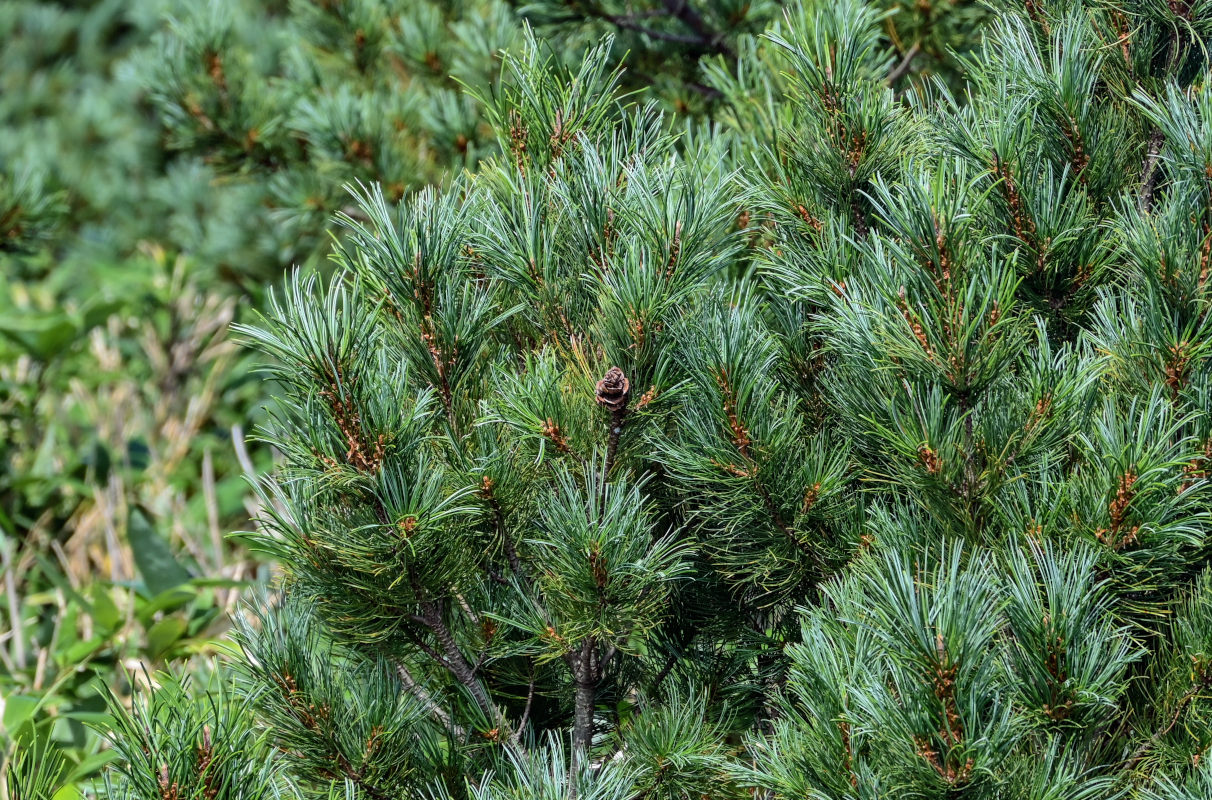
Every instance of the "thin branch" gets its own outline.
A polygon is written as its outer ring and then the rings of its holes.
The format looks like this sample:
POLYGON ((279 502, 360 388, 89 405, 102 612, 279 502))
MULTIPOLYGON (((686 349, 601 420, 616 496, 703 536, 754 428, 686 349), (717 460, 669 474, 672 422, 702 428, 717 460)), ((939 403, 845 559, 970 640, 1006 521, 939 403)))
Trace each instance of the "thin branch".
POLYGON ((452 720, 450 716, 433 697, 411 674, 403 664, 396 664, 397 674, 401 682, 410 693, 417 698, 428 711, 442 724, 458 737, 466 740, 466 733, 464 729, 452 720))
POLYGON ((755 481, 755 488, 769 516, 770 521, 774 527, 781 531, 793 546, 803 553, 808 556, 822 579, 827 574, 825 566, 816 550, 798 537, 792 527, 785 523, 766 487, 759 482, 755 481))
POLYGON ((373 800, 392 800, 392 794, 367 781, 362 769, 355 769, 351 763, 334 742, 333 746, 336 761, 343 774, 363 792, 373 800))
POLYGON ((711 51, 729 56, 734 56, 732 49, 724 40, 723 34, 709 28, 699 12, 690 4, 689 0, 664 0, 664 6, 672 15, 693 31, 701 38, 711 51))
POLYGON ((915 42, 905 54, 900 62, 888 75, 885 82, 886 86, 891 87, 898 81, 908 73, 914 59, 921 51, 921 46, 920 42, 915 42))
POLYGON ((633 31, 657 40, 692 46, 700 46, 704 44, 699 37, 690 35, 671 33, 648 27, 635 22, 633 18, 627 16, 615 15, 599 11, 588 12, 588 15, 607 21, 621 29, 633 31))
POLYGON ((466 687, 486 715, 496 720, 499 725, 504 726, 505 720, 503 713, 499 710, 488 695, 483 686, 475 676, 474 670, 458 646, 452 633, 442 617, 440 604, 432 602, 426 616, 430 621, 430 628, 436 637, 456 679, 466 687))
POLYGON ((723 54, 731 57, 735 54, 732 49, 724 40, 724 35, 709 28, 698 11, 688 4, 688 0, 664 0, 665 11, 691 30, 693 34, 681 34, 664 31, 641 24, 638 20, 644 18, 653 18, 658 15, 651 12, 639 14, 613 14, 597 7, 583 7, 579 10, 586 16, 603 20, 621 29, 632 31, 656 40, 685 45, 706 52, 723 54))
POLYGON ((653 690, 657 689, 660 685, 671 672, 677 661, 679 656, 676 652, 671 651, 668 655, 665 663, 662 668, 655 677, 652 686, 653 690))
POLYGON ((719 99, 724 95, 719 90, 696 81, 688 81, 685 85, 690 89, 703 97, 709 101, 713 101, 719 99))
POLYGON ((533 661, 530 666, 529 683, 526 702, 522 716, 512 738, 515 745, 520 744, 520 738, 528 723, 533 701, 535 694, 536 684, 533 661))
POLYGON ((625 406, 612 411, 611 415, 604 474, 609 475, 615 463, 620 436, 623 428, 627 410, 625 406))
POLYGON ((1132 771, 1144 757, 1165 736, 1175 727, 1187 705, 1203 690, 1207 688, 1212 681, 1212 675, 1191 687, 1179 698, 1174 712, 1168 724, 1163 728, 1157 731, 1136 750, 1131 758, 1124 767, 1125 771, 1132 771))
MULTIPOLYGON (((450 672, 455 673, 455 668, 449 661, 421 638, 414 631, 406 627, 404 629, 406 635, 424 653, 450 672)), ((429 624, 425 619, 417 615, 409 615, 409 620, 428 628, 429 624)))
POLYGON ((486 564, 486 570, 490 580, 497 585, 506 586, 512 585, 492 564, 486 564))
POLYGON ((488 503, 493 513, 494 525, 511 570, 515 577, 525 586, 530 586, 530 579, 520 558, 515 543, 507 531, 503 509, 492 491, 492 483, 486 479, 484 493, 488 503))

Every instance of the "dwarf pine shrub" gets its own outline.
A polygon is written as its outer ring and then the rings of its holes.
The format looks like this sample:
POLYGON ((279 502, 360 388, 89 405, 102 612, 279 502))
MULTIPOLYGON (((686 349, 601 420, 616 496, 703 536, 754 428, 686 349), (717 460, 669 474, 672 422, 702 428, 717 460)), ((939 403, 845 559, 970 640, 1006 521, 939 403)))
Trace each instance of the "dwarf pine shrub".
POLYGON ((1193 3, 998 3, 979 44, 961 57, 964 80, 905 80, 905 58, 890 51, 884 12, 855 0, 797 5, 727 61, 706 59, 703 78, 723 104, 713 123, 675 124, 643 96, 623 94, 605 42, 570 68, 531 34, 504 62, 496 88, 476 94, 496 138, 496 154, 446 186, 397 201, 376 184, 355 185, 331 276, 295 272, 243 337, 262 353, 277 400, 263 436, 280 453, 279 467, 260 481, 261 523, 245 540, 282 564, 280 587, 249 607, 238 625, 233 684, 217 724, 124 726, 119 736, 145 736, 114 783, 139 798, 301 796, 476 798, 1120 798, 1197 800, 1212 791, 1212 582, 1208 544, 1212 458, 1212 104, 1207 93, 1212 8, 1193 3), (220 750, 217 730, 261 744, 220 750), (243 777, 270 764, 254 791, 243 777))

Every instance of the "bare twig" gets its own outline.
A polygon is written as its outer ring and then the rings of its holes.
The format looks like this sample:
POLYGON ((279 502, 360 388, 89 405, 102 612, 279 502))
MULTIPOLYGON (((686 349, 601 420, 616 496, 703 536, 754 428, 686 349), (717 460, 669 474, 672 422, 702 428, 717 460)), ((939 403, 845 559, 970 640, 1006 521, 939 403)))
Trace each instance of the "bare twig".
POLYGON ((463 728, 453 721, 449 715, 425 688, 417 681, 403 664, 397 662, 396 667, 398 677, 406 689, 442 724, 461 739, 466 739, 466 733, 463 728))
POLYGON ((891 87, 898 81, 908 73, 914 59, 921 51, 921 47, 920 42, 915 42, 905 54, 902 59, 897 65, 889 74, 885 82, 887 86, 891 87))
POLYGON ((724 40, 723 34, 709 28, 703 18, 688 0, 664 0, 664 6, 671 14, 694 32, 711 51, 730 56, 734 55, 732 49, 724 40))
POLYGON ((724 39, 724 35, 710 28, 697 10, 686 0, 664 0, 665 13, 676 19, 690 30, 690 34, 673 33, 648 26, 638 21, 642 19, 650 19, 658 15, 650 12, 639 14, 613 14, 597 7, 582 8, 582 13, 608 22, 621 29, 636 32, 656 40, 686 45, 704 52, 733 56, 734 52, 724 39))
POLYGON ((528 723, 529 718, 535 693, 535 680, 534 667, 532 662, 530 669, 529 683, 526 703, 524 709, 522 716, 512 737, 516 746, 520 742, 520 738, 528 723))

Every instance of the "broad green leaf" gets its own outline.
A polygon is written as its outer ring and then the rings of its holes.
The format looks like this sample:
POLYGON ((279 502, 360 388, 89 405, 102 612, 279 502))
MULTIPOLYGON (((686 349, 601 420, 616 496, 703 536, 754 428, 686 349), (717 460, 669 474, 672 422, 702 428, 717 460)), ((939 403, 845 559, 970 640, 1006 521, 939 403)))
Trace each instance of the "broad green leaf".
POLYGON ((122 613, 114 602, 107 587, 99 583, 94 583, 90 591, 90 597, 92 601, 92 617, 95 623, 102 627, 107 632, 112 632, 120 626, 123 620, 122 613))
POLYGON ((174 557, 166 540, 156 531, 145 512, 135 506, 129 513, 127 532, 136 565, 147 589, 154 597, 189 580, 189 573, 174 557))
MULTIPOLYGON (((88 756, 82 759, 79 764, 74 767, 68 775, 66 780, 70 783, 75 783, 97 774, 109 763, 118 758, 118 753, 112 750, 106 750, 88 756)), ((110 715, 103 715, 108 719, 110 715)), ((75 798, 80 795, 71 795, 75 798)))
POLYGON ((81 332, 78 323, 65 314, 59 313, 50 313, 37 316, 16 316, 0 319, 0 335, 11 341, 31 356, 41 361, 46 361, 63 352, 81 332))
POLYGON ((180 617, 175 616, 162 619, 149 629, 147 635, 147 651, 149 656, 153 658, 159 658, 175 643, 183 636, 186 630, 186 622, 180 617))
POLYGON ((198 591, 190 584, 183 585, 165 591, 139 604, 137 608, 137 616, 141 624, 146 627, 151 625, 156 614, 176 610, 194 599, 198 591))
POLYGON ((80 641, 61 651, 56 658, 57 662, 65 666, 76 664, 85 660, 106 644, 106 639, 100 636, 95 636, 89 639, 80 641))
POLYGON ((112 315, 122 310, 126 304, 124 300, 116 298, 99 298, 88 302, 80 312, 82 332, 86 332, 97 326, 102 324, 112 315))
POLYGON ((31 719, 38 709, 40 704, 40 697, 28 695, 11 695, 3 699, 3 724, 6 733, 11 736, 22 726, 31 719))

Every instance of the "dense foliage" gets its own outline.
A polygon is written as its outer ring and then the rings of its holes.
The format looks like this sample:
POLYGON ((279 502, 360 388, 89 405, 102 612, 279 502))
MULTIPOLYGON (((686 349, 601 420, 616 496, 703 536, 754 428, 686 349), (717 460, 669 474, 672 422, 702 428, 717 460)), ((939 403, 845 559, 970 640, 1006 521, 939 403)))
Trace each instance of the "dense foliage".
MULTIPOLYGON (((65 752, 75 780, 94 774, 105 757, 83 723, 105 707, 93 683, 125 685, 120 666, 136 657, 152 663, 210 652, 243 583, 264 572, 222 533, 245 526, 256 509, 242 475, 269 468, 269 451, 245 440, 264 390, 227 334, 292 263, 324 264, 337 210, 358 214, 344 187, 350 181, 378 182, 393 200, 474 165, 498 145, 477 96, 493 90, 501 49, 519 46, 524 22, 534 24, 551 47, 572 64, 606 31, 619 34, 605 58, 630 64, 622 79, 677 117, 709 115, 721 109, 720 92, 704 83, 698 68, 708 61, 730 73, 740 52, 780 9, 776 4, 584 3, 571 5, 373 0, 337 2, 15 1, 0 3, 0 409, 0 549, 7 599, 0 650, 0 689, 8 700, 0 730, 0 766, 30 735, 65 752)), ((971 15, 913 7, 886 28, 889 42, 910 54, 907 74, 954 69, 943 46, 971 28, 971 15)))
MULTIPOLYGON (((937 26, 906 49, 881 7, 849 0, 791 6, 759 36, 701 37, 687 72, 665 70, 712 107, 709 120, 686 120, 615 67, 616 39, 565 53, 523 28, 495 72, 462 95, 487 128, 476 168, 410 196, 379 174, 357 174, 350 203, 336 214, 333 268, 295 272, 240 335, 262 354, 276 398, 260 431, 279 463, 257 486, 256 530, 241 539, 283 567, 279 586, 242 606, 230 663, 204 693, 174 679, 104 724, 118 758, 106 792, 120 797, 581 798, 1206 798, 1212 785, 1212 569, 1207 535, 1212 504, 1212 104, 1207 93, 1212 8, 1196 4, 1047 2, 995 7, 983 36, 952 43, 937 26)), ((158 94, 181 147, 204 146, 185 92, 158 94)), ((49 795, 56 767, 18 762, 10 792, 49 795)), ((642 11, 570 4, 598 22, 642 11)), ((671 41, 674 21, 654 13, 650 40, 671 41)), ((300 181, 323 171, 285 155, 300 181)))
MULTIPOLYGON (((0 767, 32 733, 65 752, 75 780, 94 774, 104 759, 83 723, 105 710, 93 681, 123 686, 122 665, 135 657, 153 663, 210 651, 242 584, 259 571, 222 533, 247 526, 253 503, 241 474, 269 468, 269 453, 244 439, 263 389, 226 332, 293 263, 320 263, 331 247, 329 219, 347 204, 346 181, 376 181, 397 197, 474 163, 495 144, 466 85, 486 89, 498 75, 498 51, 519 41, 520 15, 503 2, 191 3, 169 1, 17 2, 0 3, 0 384, 0 556, 6 587, 0 689, 7 699, 0 729, 0 767)), ((571 59, 583 46, 588 18, 544 22, 543 28, 568 40, 561 47, 571 59)), ((692 69, 700 51, 661 44, 660 60, 676 72, 692 69)), ((648 22, 674 33, 683 22, 649 15, 648 22)), ((650 41, 633 31, 632 48, 650 41)))

